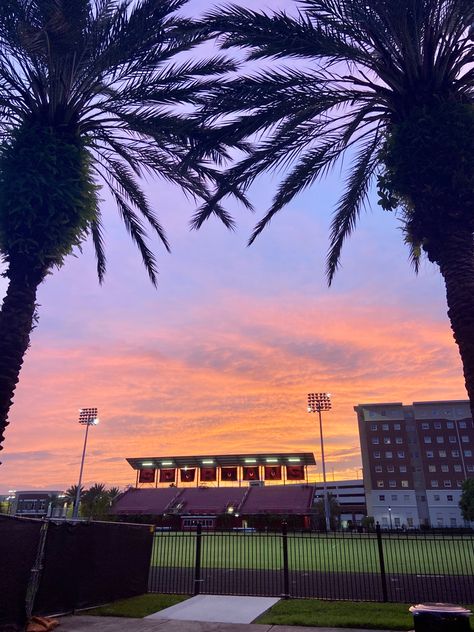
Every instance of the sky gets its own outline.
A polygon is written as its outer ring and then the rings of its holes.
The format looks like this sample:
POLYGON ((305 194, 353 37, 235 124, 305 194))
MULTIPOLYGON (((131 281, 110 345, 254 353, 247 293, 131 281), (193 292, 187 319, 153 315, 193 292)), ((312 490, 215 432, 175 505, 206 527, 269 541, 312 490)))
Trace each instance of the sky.
MULTIPOLYGON (((154 289, 112 203, 104 193, 108 270, 104 286, 98 284, 93 253, 88 243, 42 284, 38 298, 40 319, 26 357, 0 458, 0 494, 10 489, 64 489, 77 482, 84 430, 77 422, 79 407, 98 406, 101 423, 90 431, 83 484, 98 482, 123 487, 135 481, 126 457, 293 451, 313 451, 319 463, 317 417, 306 412, 307 392, 331 392, 333 407, 323 418, 328 478, 355 478, 360 475, 361 458, 354 404, 466 398, 460 361, 447 318, 444 286, 437 268, 426 261, 417 277, 410 266, 397 218, 378 207, 375 192, 371 193, 371 208, 362 215, 357 231, 344 246, 341 268, 331 288, 327 287, 324 269, 331 213, 341 192, 343 173, 338 169, 289 204, 249 249, 245 246, 253 226, 268 207, 279 175, 264 175, 250 191, 256 215, 229 203, 239 226, 232 234, 213 218, 198 232, 189 230, 189 221, 196 206, 178 190, 161 180, 147 181, 145 188, 166 230, 173 249, 170 255, 154 240, 160 271, 158 289, 154 289)), ((273 9, 285 7, 285 1, 269 0, 251 5, 273 9)), ((213 2, 196 0, 190 6, 194 13, 211 7, 213 2)), ((0 277, 0 301, 6 292, 6 281, 0 277)), ((312 474, 318 478, 322 473, 319 465, 312 474)))

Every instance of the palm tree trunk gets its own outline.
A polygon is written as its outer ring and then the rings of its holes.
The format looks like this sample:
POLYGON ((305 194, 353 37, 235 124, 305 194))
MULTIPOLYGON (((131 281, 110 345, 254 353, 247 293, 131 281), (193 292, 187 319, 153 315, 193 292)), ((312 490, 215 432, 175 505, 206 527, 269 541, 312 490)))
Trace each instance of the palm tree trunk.
POLYGON ((8 424, 8 413, 13 401, 14 394, 23 362, 25 353, 29 345, 30 335, 33 325, 35 313, 37 288, 42 279, 42 275, 25 270, 25 266, 16 266, 10 262, 7 275, 10 281, 6 295, 3 302, 0 314, 0 450, 3 449, 4 430, 8 424))
POLYGON ((459 348, 462 361, 466 388, 470 402, 472 416, 474 420, 474 240, 471 232, 465 228, 452 232, 448 230, 443 241, 442 251, 438 257, 438 263, 445 282, 448 307, 448 313, 455 340, 459 348))

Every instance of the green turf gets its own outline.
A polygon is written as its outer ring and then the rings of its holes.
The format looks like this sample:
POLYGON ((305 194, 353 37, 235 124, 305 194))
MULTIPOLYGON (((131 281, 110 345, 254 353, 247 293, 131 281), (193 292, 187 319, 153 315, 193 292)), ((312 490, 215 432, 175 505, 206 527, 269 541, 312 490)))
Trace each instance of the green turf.
MULTIPOLYGON (((472 537, 448 537, 432 536, 425 538, 409 535, 399 538, 383 537, 386 573, 397 573, 467 575, 474 574, 474 547, 472 537)), ((313 536, 304 534, 288 536, 289 570, 311 571, 380 572, 380 566, 376 535, 351 537, 340 535, 324 535, 313 536)), ((283 567, 281 536, 264 534, 204 533, 202 539, 202 554, 201 565, 205 568, 244 568, 277 570, 283 567)), ((195 533, 160 533, 155 537, 152 565, 164 567, 193 567, 195 562, 195 533)))
POLYGON ((145 594, 139 596, 121 600, 96 608, 83 611, 81 614, 99 616, 113 616, 120 617, 141 618, 154 613, 158 611, 174 605, 187 599, 188 596, 168 594, 145 594))
POLYGON ((281 600, 255 622, 262 624, 311 626, 320 627, 340 627, 404 631, 413 629, 413 616, 408 612, 409 604, 388 604, 336 601, 298 600, 281 600))

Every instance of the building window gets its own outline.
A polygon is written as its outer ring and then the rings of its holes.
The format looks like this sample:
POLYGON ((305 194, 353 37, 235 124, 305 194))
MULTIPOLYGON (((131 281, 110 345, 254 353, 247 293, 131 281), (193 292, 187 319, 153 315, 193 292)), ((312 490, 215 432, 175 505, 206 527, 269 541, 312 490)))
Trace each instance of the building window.
POLYGON ((470 450, 464 450, 464 456, 467 457, 472 457, 472 451, 470 450))
POLYGON ((381 502, 385 501, 385 495, 379 495, 379 501, 383 501, 381 502))
POLYGON ((405 458, 405 452, 403 451, 398 451, 397 454, 398 458, 405 458))
POLYGON ((457 526, 457 523, 456 518, 452 517, 450 519, 450 525, 452 528, 457 526))
POLYGON ((379 459, 380 457, 380 453, 379 451, 375 451, 373 454, 373 455, 375 459, 379 459))
POLYGON ((401 486, 405 488, 408 488, 408 480, 402 480, 401 482, 401 486))
POLYGON ((408 494, 404 495, 404 502, 409 502, 410 498, 408 494))
POLYGON ((394 521, 395 527, 400 527, 400 518, 398 517, 394 517, 394 521))
POLYGON ((429 436, 424 436, 424 443, 427 444, 431 444, 431 437, 429 436))
POLYGON ((447 501, 449 502, 453 502, 453 496, 451 495, 447 495, 447 501))
POLYGON ((407 526, 411 528, 415 525, 414 524, 413 517, 407 517, 407 526))
POLYGON ((462 481, 458 481, 460 480, 456 481, 456 484, 458 488, 462 487, 462 481))
POLYGON ((372 440, 372 444, 374 445, 378 445, 379 443, 379 438, 375 437, 373 437, 372 440))
POLYGON ((397 445, 398 444, 402 444, 403 442, 403 441, 402 437, 396 437, 395 441, 397 445))
POLYGON ((470 472, 474 472, 474 465, 467 465, 467 471, 470 472))
POLYGON ((444 480, 444 487, 446 488, 450 488, 452 486, 451 481, 452 480, 444 480))
POLYGON ((387 472, 392 473, 396 470, 395 469, 393 465, 388 465, 387 468, 387 472))
POLYGON ((390 480, 389 483, 389 487, 391 488, 395 488, 396 486, 396 481, 394 480, 390 480))
POLYGON ((394 430, 398 431, 401 430, 401 425, 399 423, 395 423, 394 426, 394 430))
POLYGON ((377 487, 382 488, 384 487, 384 481, 382 480, 378 480, 377 483, 377 487))
POLYGON ((436 442, 439 444, 443 444, 444 442, 444 437, 442 436, 437 436, 436 438, 436 442))
POLYGON ((383 440, 385 445, 387 445, 391 444, 391 439, 388 437, 384 437, 384 439, 383 440))
POLYGON ((449 441, 449 443, 456 443, 457 441, 456 436, 452 435, 449 435, 448 439, 449 441))
POLYGON ((447 465, 441 465, 441 471, 444 472, 449 472, 449 466, 447 465))
POLYGON ((461 472, 462 470, 462 466, 458 464, 455 464, 454 467, 454 471, 457 472, 461 472))
POLYGON ((459 458, 460 454, 458 450, 452 450, 451 453, 452 457, 457 458, 459 458))
POLYGON ((460 429, 464 429, 468 426, 467 425, 465 421, 460 421, 459 423, 459 427, 460 429))
POLYGON ((422 430, 429 430, 429 423, 423 423, 421 424, 422 430))
POLYGON ((397 501, 398 499, 398 495, 394 494, 392 494, 391 497, 391 501, 397 501))
POLYGON ((429 465, 428 467, 428 471, 431 473, 436 472, 436 468, 437 469, 435 465, 429 465))
POLYGON ((439 452, 439 456, 442 458, 446 458, 447 454, 445 450, 440 450, 439 452))
POLYGON ((382 430, 384 431, 388 431, 389 429, 389 425, 387 424, 382 424, 382 430))
POLYGON ((437 429, 441 429, 441 422, 435 422, 434 424, 434 428, 437 429))
POLYGON ((439 502, 440 500, 440 495, 434 495, 434 500, 435 502, 439 502))
POLYGON ((377 424, 371 424, 371 429, 372 431, 376 431, 377 429, 377 424))
POLYGON ((446 425, 447 427, 447 429, 453 429, 454 427, 454 423, 452 421, 448 421, 446 425))
POLYGON ((469 443, 469 437, 466 435, 462 435, 461 437, 461 441, 464 443, 469 443))
POLYGON ((432 451, 427 451, 426 453, 426 457, 429 458, 434 458, 434 452, 432 451))
POLYGON ((393 453, 391 451, 387 451, 386 453, 385 451, 385 458, 391 458, 393 457, 393 453))
POLYGON ((407 471, 407 467, 405 465, 401 465, 400 467, 399 465, 399 472, 402 473, 406 473, 407 471))
POLYGON ((376 466, 375 467, 375 472, 377 473, 381 473, 383 468, 381 467, 383 466, 378 465, 376 466))
POLYGON ((438 485, 438 480, 431 480, 431 487, 436 488, 440 485, 438 485))

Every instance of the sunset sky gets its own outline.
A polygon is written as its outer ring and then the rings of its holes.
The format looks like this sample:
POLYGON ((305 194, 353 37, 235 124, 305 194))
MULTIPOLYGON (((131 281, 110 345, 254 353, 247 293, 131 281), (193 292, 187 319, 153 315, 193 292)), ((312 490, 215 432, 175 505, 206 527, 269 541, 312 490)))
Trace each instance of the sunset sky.
MULTIPOLYGON (((367 402, 465 398, 461 365, 446 315, 444 287, 437 268, 426 262, 417 278, 411 269, 397 218, 379 208, 372 193, 372 209, 362 216, 358 231, 345 246, 341 268, 331 289, 327 287, 324 269, 331 212, 341 191, 342 175, 338 169, 281 212, 250 249, 244 246, 254 224, 267 208, 278 179, 270 174, 257 181, 250 194, 258 214, 254 216, 231 203, 239 228, 232 234, 214 219, 199 232, 190 232, 187 226, 195 205, 166 183, 152 180, 145 186, 173 245, 170 256, 154 241, 160 267, 159 288, 154 290, 109 198, 104 194, 108 264, 105 286, 99 287, 90 243, 44 283, 39 292, 40 320, 25 362, 0 457, 0 494, 10 489, 64 489, 77 481, 84 429, 76 421, 81 406, 98 406, 101 424, 91 430, 84 481, 123 486, 135 480, 124 457, 270 451, 314 451, 319 462, 317 417, 306 412, 306 393, 313 391, 331 391, 334 409, 324 417, 328 476, 354 478, 361 463, 354 405, 367 402)), ((214 1, 193 2, 193 10, 211 7, 214 1)), ((276 9, 286 3, 267 0, 260 5, 276 9)), ((7 284, 0 278, 0 300, 7 284)))

